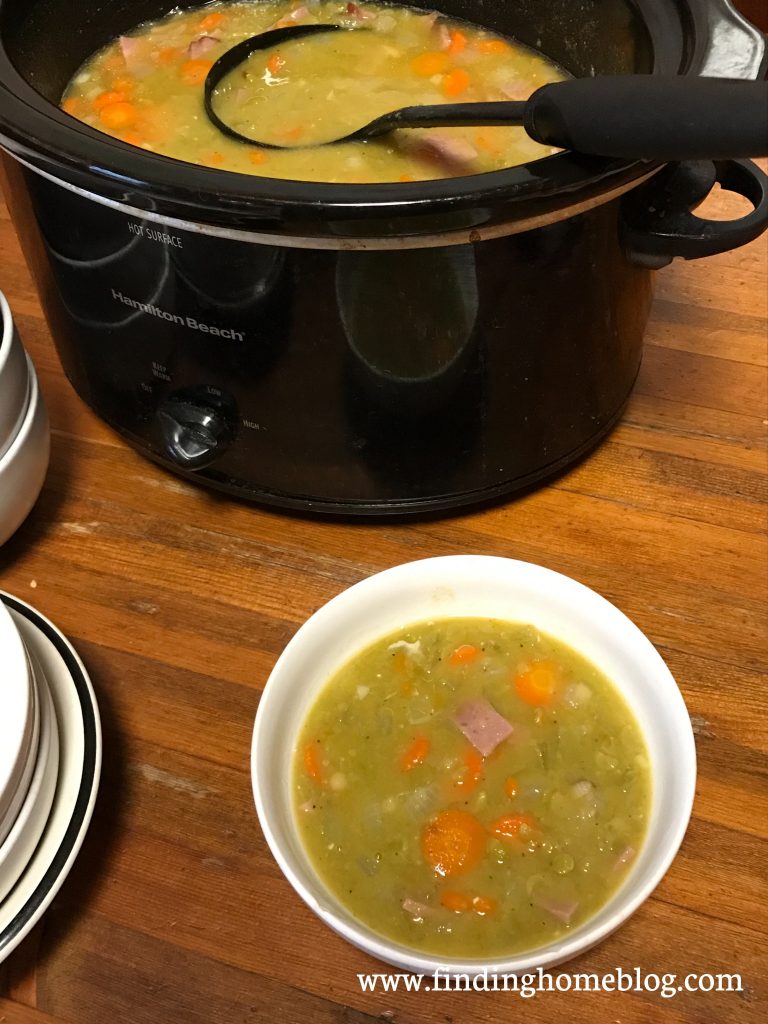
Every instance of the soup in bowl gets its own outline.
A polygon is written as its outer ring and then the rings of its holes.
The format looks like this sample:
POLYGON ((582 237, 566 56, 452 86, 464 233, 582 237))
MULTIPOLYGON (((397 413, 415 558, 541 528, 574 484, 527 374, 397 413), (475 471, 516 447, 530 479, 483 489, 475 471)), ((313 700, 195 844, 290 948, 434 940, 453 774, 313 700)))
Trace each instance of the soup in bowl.
POLYGON ((667 667, 646 637, 617 609, 591 590, 543 567, 500 558, 457 556, 404 564, 365 580, 326 604, 301 627, 275 666, 259 706, 253 737, 252 776, 257 810, 267 840, 288 881, 322 919, 351 942, 393 965, 418 972, 513 973, 560 963, 602 940, 640 905, 666 872, 682 839, 690 815, 695 781, 695 747, 685 703, 667 667))

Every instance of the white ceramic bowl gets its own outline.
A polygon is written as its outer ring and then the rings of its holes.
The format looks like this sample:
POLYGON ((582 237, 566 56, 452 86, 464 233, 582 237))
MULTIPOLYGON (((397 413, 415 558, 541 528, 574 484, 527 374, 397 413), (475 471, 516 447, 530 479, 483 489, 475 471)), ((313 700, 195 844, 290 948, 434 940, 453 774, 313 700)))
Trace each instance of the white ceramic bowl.
MULTIPOLYGON (((19 762, 15 788, 6 788, 0 808, 0 848, 3 845, 27 796, 37 761, 39 748, 41 721, 41 707, 37 688, 35 684, 33 670, 30 662, 29 671, 31 698, 31 714, 28 720, 25 741, 25 751, 22 758, 19 762)), ((0 713, 4 703, 0 700, 0 713)))
POLYGON ((300 896, 330 927, 366 952, 400 968, 428 975, 438 969, 455 973, 522 973, 559 964, 603 940, 640 906, 665 874, 682 840, 692 809, 696 771, 695 747, 690 721, 681 693, 660 655, 640 630, 613 605, 580 583, 540 566, 501 558, 469 555, 435 558, 401 565, 378 574, 346 590, 317 611, 297 632, 273 668, 260 702, 254 728, 251 758, 252 783, 257 811, 266 839, 283 873, 300 896), (646 839, 625 882, 595 917, 545 947, 497 959, 463 961, 426 954, 379 935, 353 917, 320 882, 302 846, 294 817, 291 786, 293 752, 300 727, 318 692, 336 670, 363 647, 385 634, 419 621, 452 616, 482 616, 531 623, 577 650, 607 674, 632 708, 645 737, 652 765, 653 795, 646 839))
POLYGON ((36 697, 26 651, 12 618, 0 602, 0 842, 6 836, 24 794, 22 790, 28 785, 38 740, 36 713, 36 697))
POLYGON ((0 459, 10 446, 20 427, 28 406, 30 386, 27 359, 14 324, 10 309, 4 295, 0 291, 0 459))
POLYGON ((28 370, 31 386, 28 408, 20 427, 12 443, 0 460, 0 544, 4 543, 15 531, 28 515, 36 501, 42 488, 48 466, 50 449, 50 436, 47 412, 31 362, 27 359, 28 370))
POLYGON ((39 841, 49 817, 57 784, 59 765, 59 739, 58 726, 50 693, 43 673, 33 654, 31 660, 33 665, 40 706, 40 739, 33 774, 23 803, 7 836, 0 846, 0 904, 25 869, 39 841))

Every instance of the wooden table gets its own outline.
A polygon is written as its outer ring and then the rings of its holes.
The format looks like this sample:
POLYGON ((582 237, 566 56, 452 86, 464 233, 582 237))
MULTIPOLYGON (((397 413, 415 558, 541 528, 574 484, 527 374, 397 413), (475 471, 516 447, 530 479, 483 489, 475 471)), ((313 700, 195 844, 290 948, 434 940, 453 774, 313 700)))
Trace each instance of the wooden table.
MULTIPOLYGON (((104 772, 94 821, 74 870, 40 925, 0 969, 0 1021, 12 1024, 284 1024, 360 1024, 378 1019, 419 1022, 592 1021, 732 1022, 764 1020, 765 863, 762 845, 768 819, 765 776, 766 571, 766 241, 699 263, 678 262, 660 273, 640 380, 623 422, 594 455, 549 487, 494 509, 426 522, 349 525, 291 517, 239 504, 185 484, 133 453, 83 405, 63 376, 7 214, 0 206, 0 278, 41 378, 53 425, 52 461, 45 490, 30 520, 0 552, 0 587, 31 601, 72 639, 94 679, 104 724, 104 772), (386 970, 327 930, 294 894, 269 853, 253 810, 248 767, 250 735, 259 693, 279 652, 303 620, 340 590, 378 570, 418 557, 464 552, 492 553, 535 561, 573 576, 606 595, 636 621, 663 653, 683 692, 693 719, 700 761, 695 812, 679 856, 656 892, 619 932, 565 970, 741 973, 743 993, 682 993, 670 1000, 646 993, 545 994, 524 1001, 511 993, 361 993, 357 974, 386 970)), ((722 195, 713 206, 731 209, 722 195)))

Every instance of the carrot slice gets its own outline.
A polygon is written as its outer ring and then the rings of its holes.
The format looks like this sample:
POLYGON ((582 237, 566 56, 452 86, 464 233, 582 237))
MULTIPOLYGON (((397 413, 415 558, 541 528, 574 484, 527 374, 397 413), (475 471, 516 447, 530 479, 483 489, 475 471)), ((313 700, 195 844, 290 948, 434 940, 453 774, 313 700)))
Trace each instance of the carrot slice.
POLYGON ((447 660, 450 665, 457 666, 470 664, 478 659, 481 652, 476 646, 469 644, 462 644, 454 650, 447 660))
POLYGON ((122 101, 112 103, 103 107, 100 111, 100 119, 105 126, 111 129, 122 129, 132 127, 136 120, 137 114, 137 108, 131 103, 122 101))
POLYGON ((424 859, 439 876, 446 877, 465 873, 477 865, 484 855, 486 844, 486 833, 481 823, 467 811, 455 809, 448 809, 437 814, 424 828, 421 839, 421 849, 424 859))
POLYGON ((467 71, 462 68, 457 68, 447 74, 443 83, 443 93, 448 97, 455 97, 466 91, 470 83, 470 77, 467 71))
POLYGON ((413 175, 407 174, 403 174, 399 177, 399 181, 405 183, 414 181, 413 175))
POLYGON ((467 44, 467 38, 464 33, 457 29, 457 30, 450 31, 450 43, 447 49, 447 52, 452 55, 458 54, 464 50, 467 44))
POLYGON ((497 902, 491 898, 478 895, 471 897, 464 893, 455 890, 445 889, 440 893, 440 902, 445 908, 454 912, 467 912, 472 911, 481 916, 485 916, 494 912, 497 908, 497 902))
POLYGON ((447 68, 449 61, 448 53, 443 52, 426 52, 416 57, 411 63, 412 70, 418 75, 426 77, 442 73, 447 68))
POLYGON ((121 77, 113 80, 111 86, 112 90, 122 93, 127 97, 132 93, 135 87, 135 83, 133 79, 126 77, 121 77))
POLYGON ((410 771, 414 768, 422 764, 429 754, 431 747, 431 743, 428 737, 421 735, 417 735, 405 750, 400 759, 400 770, 404 772, 410 771))
POLYGON ((524 671, 517 673, 514 681, 515 689, 519 697, 526 703, 533 706, 545 706, 551 703, 555 695, 557 680, 557 667, 549 660, 539 660, 531 663, 524 671))
POLYGON ((513 798, 519 793, 519 785, 517 780, 513 777, 508 777, 504 783, 504 791, 508 797, 513 798))
POLYGON ((221 25, 225 18, 224 12, 212 12, 201 20, 198 25, 198 29, 203 32, 207 32, 221 25))
POLYGON ((121 136, 122 140, 127 143, 134 146, 142 146, 144 139, 136 132, 129 132, 131 131, 125 133, 121 136))
POLYGON ((485 760, 475 748, 470 748, 464 755, 465 771, 464 776, 456 784, 456 792, 462 797, 468 796, 477 786, 482 776, 485 760))
POLYGON ((180 71, 181 77, 185 84, 190 86, 194 86, 203 84, 213 64, 211 61, 196 59, 198 60, 188 60, 182 65, 180 71))
POLYGON ((277 75, 285 65, 286 60, 277 52, 270 56, 266 64, 268 71, 273 75, 277 75))
POLYGON ((325 775, 321 761, 321 753, 318 743, 308 743, 305 747, 303 753, 303 764, 306 772, 318 785, 323 785, 325 780, 325 775))
POLYGON ((62 109, 67 113, 75 117, 81 110, 81 101, 75 98, 69 98, 62 103, 62 109))
POLYGON ((441 905, 454 912, 465 912, 472 909, 472 899, 467 895, 454 890, 447 889, 442 891, 440 898, 441 905))
POLYGON ((499 55, 507 53, 510 49, 509 44, 499 39, 489 39, 479 41, 476 45, 479 52, 486 54, 494 54, 499 55))
POLYGON ((203 163, 210 166, 216 167, 221 166, 224 162, 224 155, 218 151, 214 151, 206 154, 203 158, 203 163))
POLYGON ((406 652, 400 647, 392 656, 392 664, 394 671, 400 674, 404 674, 408 668, 408 658, 406 652))
POLYGON ((111 104, 121 102, 125 102, 128 98, 125 92, 117 90, 103 92, 93 100, 93 107, 98 111, 111 104))
POLYGON ((172 64, 176 60, 180 58, 182 51, 175 48, 164 48, 159 50, 154 57, 157 64, 166 65, 172 64))
POLYGON ((249 160, 255 165, 259 165, 264 163, 266 159, 266 156, 263 151, 258 149, 254 149, 249 152, 249 160))
POLYGON ((514 841, 520 838, 520 831, 524 828, 531 831, 538 831, 538 826, 534 819, 528 815, 523 814, 519 815, 505 815, 497 819, 490 827, 490 832, 503 841, 514 841))

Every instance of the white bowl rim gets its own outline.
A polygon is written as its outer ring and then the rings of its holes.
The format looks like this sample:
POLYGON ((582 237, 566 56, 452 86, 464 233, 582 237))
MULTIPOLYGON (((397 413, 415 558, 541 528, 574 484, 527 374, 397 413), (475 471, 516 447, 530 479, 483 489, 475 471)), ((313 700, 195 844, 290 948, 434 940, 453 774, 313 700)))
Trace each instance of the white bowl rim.
POLYGON ((14 321, 9 304, 3 292, 0 289, 0 319, 2 322, 2 333, 0 333, 0 374, 2 374, 3 369, 7 361, 10 357, 11 343, 15 329, 14 321))
POLYGON ((29 392, 27 409, 16 436, 0 459, 0 476, 21 451, 24 447, 33 429, 41 400, 41 392, 36 372, 30 356, 26 353, 26 357, 29 373, 29 392))
MULTIPOLYGON (((53 703, 47 683, 38 665, 38 673, 33 672, 39 697, 40 711, 40 737, 34 769, 27 793, 11 828, 0 847, 0 873, 18 858, 18 849, 28 844, 30 834, 35 833, 38 839, 45 826, 53 799, 58 772, 59 734, 53 703)), ((0 887, 0 903, 15 882, 15 878, 3 893, 4 886, 0 887)), ((36 657, 30 652, 30 661, 36 663, 36 657)))
MULTIPOLYGON (((300 627, 286 646, 272 669, 260 699, 253 728, 250 765, 253 794, 260 825, 272 853, 285 877, 304 902, 330 927, 354 945, 380 960, 419 974, 447 973, 474 976, 484 974, 525 974, 535 970, 551 968, 584 952, 601 942, 630 917, 651 894, 668 870, 683 840, 693 807, 696 777, 696 750, 692 727, 682 694, 666 664, 647 636, 617 607, 597 592, 567 575, 534 563, 493 555, 461 554, 425 558, 399 564, 376 573, 343 590, 315 611, 300 627), (656 852, 653 871, 631 899, 621 902, 616 898, 625 882, 613 896, 614 912, 598 927, 590 927, 590 918, 570 936, 561 937, 551 944, 499 958, 459 960, 421 952, 377 934, 361 923, 359 927, 340 918, 331 907, 321 906, 315 896, 292 869, 268 818, 257 767, 257 752, 268 711, 270 694, 280 685, 280 678, 289 671, 290 661, 303 645, 308 631, 317 629, 341 606, 370 589, 381 585, 381 580, 410 572, 416 567, 456 565, 459 560, 466 565, 473 561, 479 570, 483 565, 506 563, 508 568, 541 574, 602 606, 623 628, 647 646, 648 655, 671 684, 672 701, 677 705, 680 732, 681 778, 685 796, 679 807, 675 826, 668 835, 664 847, 656 852)), ((329 890, 318 878, 318 889, 329 890)))
POLYGON ((26 736, 24 743, 25 751, 18 763, 17 779, 14 792, 7 790, 5 794, 6 802, 0 821, 0 876, 2 872, 2 850, 15 826, 15 822, 26 800, 39 757, 43 723, 42 721, 43 709, 35 679, 33 665, 25 646, 30 694, 30 711, 27 717, 26 736))
POLYGON ((12 687, 16 698, 13 708, 9 704, 3 706, 3 727, 0 731, 0 795, 9 797, 7 806, 3 806, 3 821, 15 797, 5 789, 12 786, 14 791, 28 769, 27 758, 29 754, 31 717, 35 712, 33 684, 25 648, 10 614, 4 607, 0 607, 0 651, 2 651, 5 701, 12 687))
POLYGON ((5 394, 4 411, 0 417, 0 460, 5 456, 27 415, 31 394, 30 373, 31 363, 18 336, 10 307, 4 294, 0 290, 0 381, 1 389, 5 394), (3 375, 10 371, 10 379, 17 385, 12 390, 8 387, 3 375))

